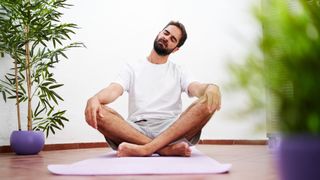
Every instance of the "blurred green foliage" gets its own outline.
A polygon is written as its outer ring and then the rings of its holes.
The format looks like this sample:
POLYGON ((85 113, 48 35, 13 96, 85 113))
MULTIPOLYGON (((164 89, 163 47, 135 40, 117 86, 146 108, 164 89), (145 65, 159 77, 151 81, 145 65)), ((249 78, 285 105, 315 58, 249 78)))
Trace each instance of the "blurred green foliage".
POLYGON ((235 84, 246 91, 249 96, 252 105, 251 110, 255 110, 267 107, 268 103, 276 114, 280 131, 285 134, 309 133, 320 135, 320 32, 320 1, 316 0, 268 0, 262 2, 261 7, 255 9, 254 14, 262 28, 262 35, 257 43, 258 51, 251 52, 243 64, 232 64, 230 67, 235 84))

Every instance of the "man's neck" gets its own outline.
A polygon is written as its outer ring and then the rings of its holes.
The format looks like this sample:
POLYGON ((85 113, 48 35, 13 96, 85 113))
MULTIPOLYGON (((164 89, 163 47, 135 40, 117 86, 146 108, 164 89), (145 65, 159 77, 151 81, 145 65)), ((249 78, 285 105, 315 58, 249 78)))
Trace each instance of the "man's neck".
POLYGON ((161 56, 157 54, 153 49, 148 57, 147 56, 148 61, 154 64, 163 64, 167 62, 168 60, 169 55, 165 56, 161 56))

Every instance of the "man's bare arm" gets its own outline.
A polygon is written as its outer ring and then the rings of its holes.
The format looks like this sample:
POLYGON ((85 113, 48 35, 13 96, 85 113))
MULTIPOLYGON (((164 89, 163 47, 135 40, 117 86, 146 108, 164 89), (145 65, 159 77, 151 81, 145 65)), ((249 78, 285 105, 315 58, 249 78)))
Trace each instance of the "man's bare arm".
POLYGON ((217 110, 220 110, 221 106, 221 96, 220 91, 218 86, 214 84, 207 84, 196 82, 194 82, 190 84, 188 88, 189 94, 191 96, 195 96, 199 98, 203 103, 206 102, 207 102, 208 108, 210 112, 217 110))
POLYGON ((102 112, 101 105, 105 105, 110 103, 114 101, 120 96, 122 95, 124 90, 123 90, 122 86, 116 83, 111 83, 109 86, 103 89, 95 95, 88 100, 87 103, 85 111, 85 117, 88 124, 94 128, 97 129, 97 115, 100 116, 104 116, 100 113, 102 112))
POLYGON ((103 105, 108 104, 112 102, 118 98, 118 97, 122 95, 124 91, 121 85, 120 85, 116 83, 111 83, 109 86, 103 89, 97 93, 94 97, 97 97, 100 103, 101 104, 103 105))

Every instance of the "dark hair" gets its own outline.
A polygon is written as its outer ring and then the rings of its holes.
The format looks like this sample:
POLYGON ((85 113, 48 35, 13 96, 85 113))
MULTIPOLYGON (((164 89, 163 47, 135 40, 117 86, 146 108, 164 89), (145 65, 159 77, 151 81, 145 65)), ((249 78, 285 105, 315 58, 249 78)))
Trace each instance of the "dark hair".
POLYGON ((170 25, 173 25, 180 29, 181 33, 181 37, 178 44, 177 43, 177 47, 181 47, 185 42, 187 38, 187 33, 184 25, 181 23, 177 21, 170 21, 164 28, 164 29, 170 25))

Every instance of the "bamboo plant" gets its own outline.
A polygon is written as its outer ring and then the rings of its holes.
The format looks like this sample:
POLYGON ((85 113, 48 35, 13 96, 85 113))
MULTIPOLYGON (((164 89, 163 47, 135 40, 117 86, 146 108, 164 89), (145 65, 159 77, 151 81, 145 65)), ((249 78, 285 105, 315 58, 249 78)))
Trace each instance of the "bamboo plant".
POLYGON ((66 0, 0 0, 0 54, 2 57, 6 54, 9 58, 13 60, 14 66, 11 70, 15 73, 8 72, 0 82, 0 90, 5 101, 8 99, 16 99, 18 125, 18 129, 21 130, 20 113, 20 102, 27 102, 27 130, 41 130, 45 132, 47 137, 51 133, 55 134, 56 129, 61 130, 64 126, 64 122, 69 120, 65 116, 66 110, 58 110, 57 106, 63 99, 56 91, 58 87, 64 86, 54 79, 54 75, 51 71, 61 59, 67 59, 66 51, 72 48, 79 47, 84 47, 84 43, 75 42, 64 45, 66 42, 71 40, 70 35, 75 34, 74 29, 78 28, 76 24, 70 23, 62 23, 60 20, 63 14, 60 10, 73 6, 66 3, 66 0))

